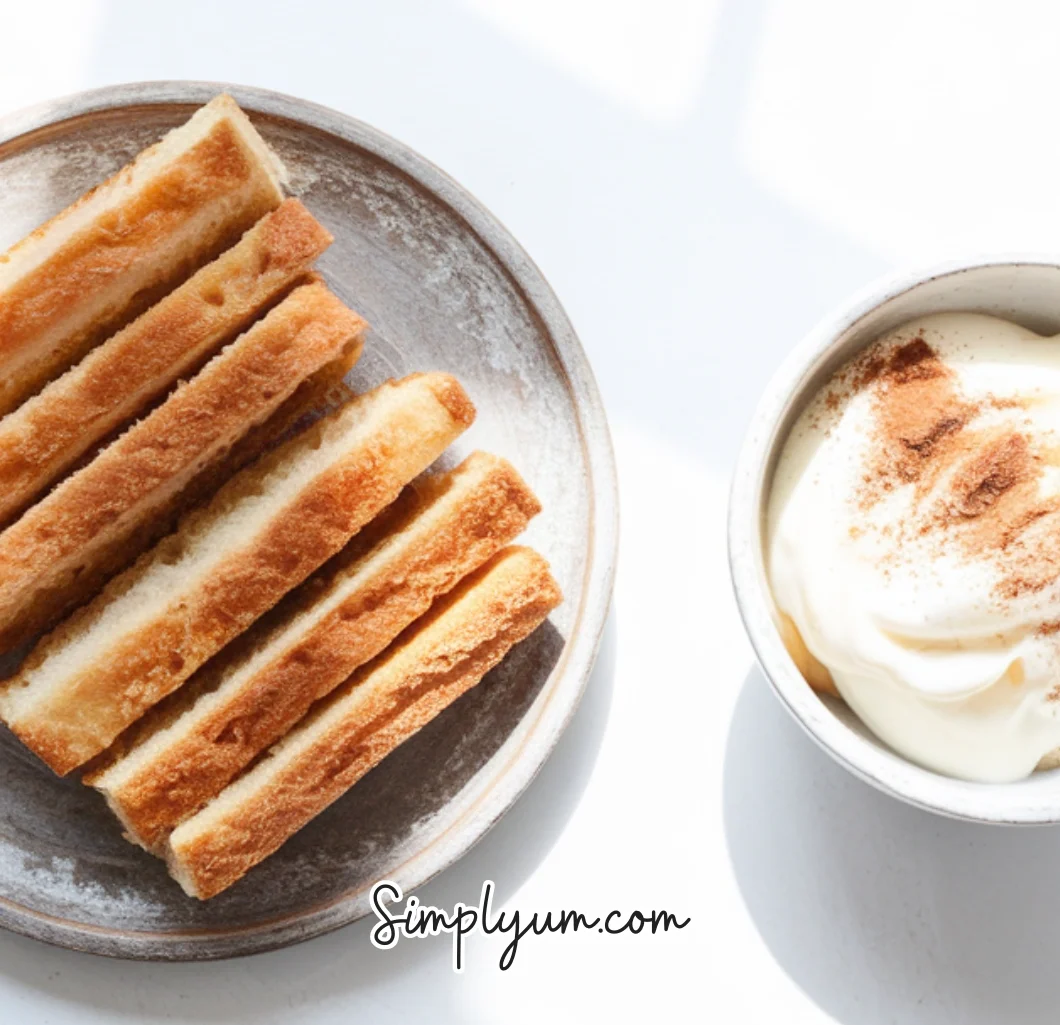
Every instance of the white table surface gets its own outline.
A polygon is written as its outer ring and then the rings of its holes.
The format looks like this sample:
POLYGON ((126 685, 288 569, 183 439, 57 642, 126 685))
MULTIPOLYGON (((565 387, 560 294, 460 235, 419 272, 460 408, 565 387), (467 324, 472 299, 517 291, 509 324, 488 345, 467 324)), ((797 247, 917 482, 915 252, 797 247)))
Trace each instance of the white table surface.
POLYGON ((496 879, 504 906, 524 910, 665 908, 694 918, 689 929, 664 937, 553 937, 525 940, 512 971, 497 971, 500 942, 472 939, 467 973, 455 977, 446 940, 407 942, 389 954, 371 949, 365 923, 292 950, 223 965, 159 966, 112 963, 0 935, 0 1022, 101 1022, 542 1022, 614 1020, 982 1023, 1055 1021, 1053 939, 1060 912, 1060 831, 999 831, 951 823, 902 806, 850 778, 807 740, 774 701, 742 635, 729 590, 723 541, 727 479, 754 400, 778 359, 814 321, 852 289, 893 266, 982 249, 1060 248, 1057 7, 1047 2, 780 0, 447 0, 438 3, 86 0, 6 4, 0 36, 0 110, 106 83, 157 78, 219 79, 283 90, 348 112, 404 140, 454 175, 502 219, 536 259, 566 305, 594 364, 611 417, 623 492, 622 550, 614 612, 586 699, 552 759, 516 808, 469 856, 420 894, 430 904, 474 900, 484 877, 496 879))

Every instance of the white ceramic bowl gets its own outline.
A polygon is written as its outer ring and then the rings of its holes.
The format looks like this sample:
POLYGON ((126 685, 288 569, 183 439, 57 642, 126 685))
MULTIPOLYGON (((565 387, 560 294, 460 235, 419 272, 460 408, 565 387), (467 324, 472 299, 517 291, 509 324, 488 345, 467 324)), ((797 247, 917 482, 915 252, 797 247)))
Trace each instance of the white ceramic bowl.
POLYGON ((966 820, 1004 824, 1060 824, 1060 770, 1038 773, 1018 783, 980 784, 946 777, 910 762, 876 739, 842 702, 821 698, 811 690, 787 653, 776 628, 772 598, 765 575, 763 533, 770 484, 779 453, 796 417, 834 371, 875 338, 909 319, 934 312, 970 310, 1003 316, 1042 334, 1060 334, 1060 258, 1014 256, 942 265, 889 277, 867 288, 822 322, 794 349, 771 381, 755 413, 735 470, 729 514, 730 565, 738 604, 757 656, 777 695, 808 733, 831 755, 854 774, 886 792, 924 809, 966 820))

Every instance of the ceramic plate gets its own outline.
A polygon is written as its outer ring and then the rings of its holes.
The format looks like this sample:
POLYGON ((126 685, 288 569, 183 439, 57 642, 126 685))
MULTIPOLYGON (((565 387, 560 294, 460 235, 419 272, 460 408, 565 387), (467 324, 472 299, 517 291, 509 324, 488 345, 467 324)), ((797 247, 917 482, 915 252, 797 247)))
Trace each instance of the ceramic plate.
POLYGON ((358 121, 309 103, 269 92, 207 83, 156 83, 109 88, 54 102, 0 120, 0 251, 123 165, 218 92, 231 92, 290 169, 290 188, 336 236, 319 266, 333 289, 373 325, 351 383, 362 389, 414 370, 440 369, 456 374, 478 406, 478 420, 451 453, 450 461, 480 447, 509 457, 540 496, 545 509, 524 537, 549 559, 567 599, 550 620, 475 688, 382 763, 343 798, 229 892, 205 904, 186 898, 157 861, 123 841, 100 796, 73 779, 58 780, 6 733, 0 734, 0 926, 49 942, 106 955, 144 959, 193 960, 248 954, 298 942, 351 922, 368 912, 367 891, 384 876, 411 890, 462 856, 512 804, 542 764, 574 711, 591 669, 610 600, 616 536, 616 485, 605 418, 588 364, 571 326, 539 271, 499 223, 465 191, 419 155, 358 121))

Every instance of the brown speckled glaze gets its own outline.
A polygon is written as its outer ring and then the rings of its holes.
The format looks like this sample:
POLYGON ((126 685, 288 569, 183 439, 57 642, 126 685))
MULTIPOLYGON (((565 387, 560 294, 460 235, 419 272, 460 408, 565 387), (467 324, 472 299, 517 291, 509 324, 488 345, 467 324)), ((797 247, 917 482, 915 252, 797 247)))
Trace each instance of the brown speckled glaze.
POLYGON ((219 958, 278 948, 344 925, 367 913, 367 890, 383 876, 412 889, 455 861, 504 813, 540 767, 572 714, 591 669, 610 599, 617 531, 617 499, 612 455, 603 412, 586 359, 558 302, 530 260, 491 215, 443 173, 395 141, 339 113, 270 92, 207 83, 156 83, 109 88, 54 102, 0 120, 0 252, 101 180, 220 91, 232 93, 289 167, 290 188, 337 237, 319 266, 333 289, 373 324, 351 382, 361 388, 413 370, 441 369, 457 374, 479 409, 478 421, 445 458, 448 465, 477 447, 511 458, 545 505, 523 539, 546 555, 567 599, 547 624, 514 650, 497 669, 232 890, 205 905, 184 896, 160 863, 124 842, 101 797, 74 779, 58 780, 8 733, 0 731, 0 926, 64 946, 119 957, 174 960, 219 958))

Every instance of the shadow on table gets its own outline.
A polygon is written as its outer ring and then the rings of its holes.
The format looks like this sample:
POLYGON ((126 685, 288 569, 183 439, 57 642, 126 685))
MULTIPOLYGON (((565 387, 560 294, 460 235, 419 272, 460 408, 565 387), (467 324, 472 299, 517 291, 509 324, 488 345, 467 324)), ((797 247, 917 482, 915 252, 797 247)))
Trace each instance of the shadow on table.
POLYGON ((1060 920, 1060 829, 990 827, 952 821, 909 807, 855 779, 815 746, 775 699, 758 668, 749 673, 736 707, 727 744, 724 783, 724 822, 735 875, 753 920, 778 963, 809 996, 844 1025, 873 1025, 896 1022, 1041 1023, 1056 1021, 1055 938, 1060 920))
MULTIPOLYGON (((356 991, 368 991, 428 960, 438 976, 438 1020, 446 1020, 443 1008, 461 980, 451 972, 451 948, 446 938, 402 942, 394 951, 380 952, 370 946, 369 932, 372 922, 366 920, 293 949, 232 962, 164 965, 124 963, 50 948, 14 935, 0 934, 0 972, 21 987, 43 991, 102 1019, 153 1017, 205 1022, 270 1020, 305 1005, 317 1008, 356 991)), ((610 711, 615 668, 616 628, 613 610, 605 630, 599 658, 578 711, 543 769, 509 814, 463 859, 417 893, 423 902, 450 909, 458 900, 476 903, 483 879, 494 879, 502 902, 519 889, 556 842, 576 808, 593 771, 610 711)))

